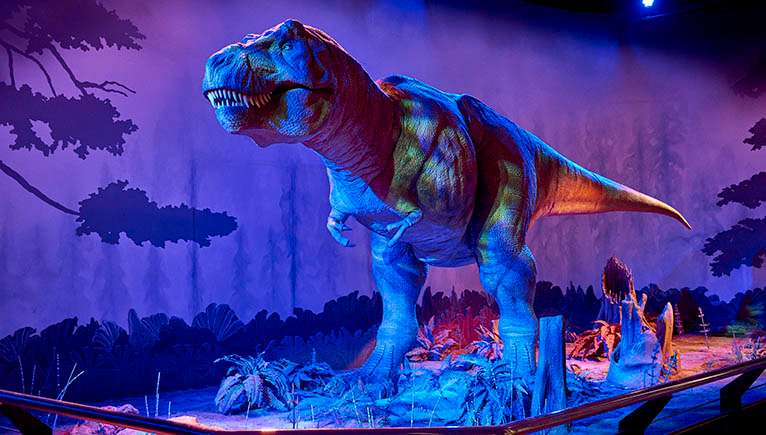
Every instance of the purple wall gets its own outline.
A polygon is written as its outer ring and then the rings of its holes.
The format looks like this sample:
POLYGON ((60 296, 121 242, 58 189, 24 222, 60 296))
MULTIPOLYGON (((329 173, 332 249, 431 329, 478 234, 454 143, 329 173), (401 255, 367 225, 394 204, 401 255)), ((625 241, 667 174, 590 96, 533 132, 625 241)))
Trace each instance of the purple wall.
MULTIPOLYGON (((735 77, 726 65, 647 48, 480 14, 437 7, 400 9, 391 2, 311 2, 307 1, 169 2, 111 0, 105 3, 133 21, 147 37, 141 51, 106 50, 99 53, 67 53, 67 59, 80 75, 94 81, 117 79, 137 90, 135 97, 111 97, 122 113, 138 125, 121 158, 95 154, 84 162, 68 151, 49 158, 0 146, 0 157, 49 194, 73 206, 99 186, 120 177, 145 190, 160 204, 189 202, 193 183, 199 205, 236 215, 243 231, 214 241, 211 247, 197 250, 197 283, 190 280, 195 247, 182 243, 162 249, 136 246, 124 239, 119 246, 103 245, 95 236, 75 237, 72 219, 42 204, 5 177, 0 177, 0 258, 7 262, 7 288, 0 289, 0 336, 26 324, 38 327, 71 315, 114 318, 124 324, 130 306, 144 315, 160 310, 190 318, 189 295, 196 285, 204 302, 229 302, 246 318, 262 308, 289 313, 286 248, 280 204, 290 164, 297 168, 297 191, 292 193, 301 214, 298 235, 299 265, 297 305, 317 310, 328 299, 356 290, 371 292, 366 233, 353 222, 355 249, 338 248, 325 229, 328 189, 323 168, 316 157, 301 147, 282 145, 263 150, 244 138, 227 135, 220 129, 200 89, 203 64, 209 54, 246 33, 260 31, 291 16, 331 33, 376 78, 399 72, 452 92, 470 93, 537 134, 570 158, 596 171, 669 202, 685 214, 695 229, 690 233, 666 217, 626 214, 550 218, 538 223, 529 237, 538 261, 539 278, 560 283, 598 284, 607 256, 617 255, 633 268, 638 287, 653 281, 661 286, 707 286, 726 299, 738 291, 766 283, 765 274, 740 269, 727 278, 712 278, 700 248, 705 238, 747 214, 741 207, 716 208, 715 196, 722 186, 737 182, 765 166, 741 142, 754 122, 766 115, 761 102, 737 97, 729 89, 735 77)), ((452 270, 433 269, 429 281, 436 288, 479 288, 474 268, 452 270)), ((31 64, 19 78, 39 86, 41 78, 31 64)), ((7 143, 8 131, 1 129, 0 143, 7 143)), ((8 79, 4 67, 0 79, 8 79)))

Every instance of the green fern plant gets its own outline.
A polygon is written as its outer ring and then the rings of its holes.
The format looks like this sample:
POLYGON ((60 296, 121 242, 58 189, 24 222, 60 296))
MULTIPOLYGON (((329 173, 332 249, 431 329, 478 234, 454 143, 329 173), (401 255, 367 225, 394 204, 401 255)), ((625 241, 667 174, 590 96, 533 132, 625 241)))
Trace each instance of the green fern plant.
POLYGON ((490 361, 482 357, 465 355, 460 358, 473 365, 474 374, 469 383, 462 404, 462 410, 459 422, 463 424, 480 426, 505 424, 514 420, 526 418, 530 395, 529 389, 522 379, 518 378, 510 366, 501 360, 490 361))
POLYGON ((248 409, 256 409, 267 408, 279 410, 289 410, 293 401, 287 377, 280 365, 265 361, 262 353, 254 357, 248 356, 231 355, 220 358, 214 362, 227 362, 233 364, 229 369, 219 388, 215 401, 217 410, 222 413, 227 414, 242 412, 248 409))
POLYGON ((336 375, 328 363, 314 361, 306 364, 301 364, 290 361, 286 359, 280 359, 272 364, 277 364, 288 380, 288 384, 298 392, 315 392, 323 390, 336 375))
POLYGON ((488 328, 483 325, 479 325, 477 331, 479 335, 479 339, 471 343, 470 347, 471 353, 473 353, 484 357, 492 361, 497 360, 502 358, 503 344, 499 334, 498 320, 491 320, 491 328, 488 328))

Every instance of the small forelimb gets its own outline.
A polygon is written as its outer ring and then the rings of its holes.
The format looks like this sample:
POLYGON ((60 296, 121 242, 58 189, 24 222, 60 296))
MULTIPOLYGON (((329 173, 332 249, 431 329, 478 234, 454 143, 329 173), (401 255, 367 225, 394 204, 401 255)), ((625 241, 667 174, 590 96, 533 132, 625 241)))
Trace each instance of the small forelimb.
POLYGON ((415 210, 407 214, 407 216, 401 220, 393 223, 386 226, 386 231, 392 231, 396 230, 395 234, 391 238, 387 243, 387 247, 392 247, 401 237, 406 229, 410 227, 419 221, 422 217, 422 211, 419 209, 415 209, 415 210))
POLYGON ((341 212, 335 209, 332 209, 327 220, 327 229, 336 241, 341 245, 345 247, 354 247, 355 245, 346 237, 341 233, 344 231, 350 231, 351 229, 345 222, 349 215, 341 212))

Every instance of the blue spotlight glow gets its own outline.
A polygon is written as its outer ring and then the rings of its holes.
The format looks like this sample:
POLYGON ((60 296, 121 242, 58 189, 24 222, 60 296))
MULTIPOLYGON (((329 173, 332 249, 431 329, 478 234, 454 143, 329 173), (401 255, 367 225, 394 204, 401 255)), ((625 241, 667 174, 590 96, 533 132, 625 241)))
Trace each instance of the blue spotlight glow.
POLYGON ((642 0, 642 2, 643 6, 648 8, 653 6, 654 2, 654 0, 642 0))

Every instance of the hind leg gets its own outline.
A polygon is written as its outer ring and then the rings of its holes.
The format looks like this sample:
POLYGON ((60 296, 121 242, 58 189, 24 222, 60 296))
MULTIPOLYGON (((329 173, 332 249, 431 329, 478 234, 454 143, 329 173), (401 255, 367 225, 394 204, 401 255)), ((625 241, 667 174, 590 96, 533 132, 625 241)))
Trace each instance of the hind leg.
POLYGON ((400 366, 405 354, 415 345, 418 328, 415 307, 420 290, 426 279, 426 265, 414 256, 408 244, 398 243, 391 247, 387 246, 388 239, 373 233, 371 244, 372 248, 372 270, 376 286, 381 295, 383 304, 383 318, 377 333, 375 348, 365 364, 357 372, 366 380, 375 382, 392 380, 395 388, 400 366))
POLYGON ((534 289, 536 269, 533 257, 528 247, 514 236, 519 229, 510 228, 501 221, 483 231, 479 240, 477 254, 481 282, 485 290, 496 299, 499 309, 499 334, 504 344, 503 360, 509 363, 516 376, 526 379, 535 372, 535 347, 537 335, 537 320, 533 310, 534 289))

